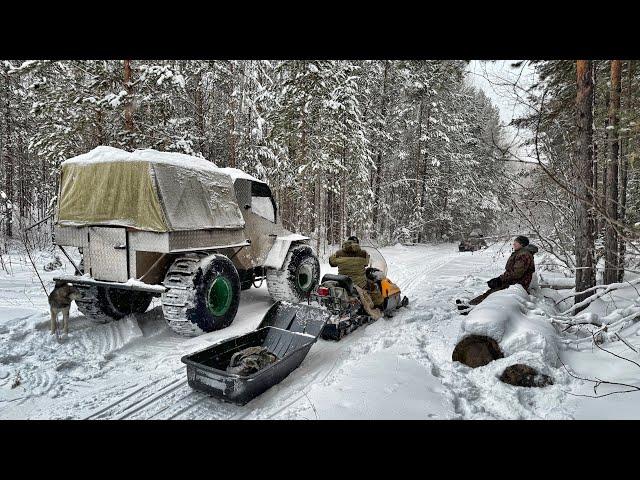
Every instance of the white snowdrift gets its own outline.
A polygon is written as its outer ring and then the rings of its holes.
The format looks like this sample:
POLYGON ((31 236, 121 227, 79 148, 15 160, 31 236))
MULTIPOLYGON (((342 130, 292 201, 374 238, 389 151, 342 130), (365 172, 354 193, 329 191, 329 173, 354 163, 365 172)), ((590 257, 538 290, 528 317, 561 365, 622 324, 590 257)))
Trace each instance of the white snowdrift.
POLYGON ((497 341, 505 356, 482 367, 472 369, 458 362, 452 362, 450 369, 443 369, 443 383, 451 389, 455 399, 456 409, 462 418, 481 419, 561 419, 572 418, 567 403, 567 389, 572 380, 561 365, 558 356, 558 340, 556 332, 540 304, 540 299, 526 293, 521 286, 517 285, 492 294, 470 312, 462 322, 456 342, 450 347, 449 356, 460 339, 471 334, 489 336, 497 341), (543 388, 529 388, 517 387, 503 383, 498 379, 507 367, 520 363, 528 365, 553 378, 554 384, 543 388))
MULTIPOLYGON (((176 419, 303 418, 424 419, 429 418, 496 419, 640 418, 637 393, 593 399, 568 394, 593 394, 593 383, 573 380, 562 367, 555 368, 544 360, 558 347, 563 361, 575 374, 637 384, 638 367, 590 346, 588 342, 562 349, 549 323, 559 312, 554 303, 571 292, 546 289, 527 295, 517 286, 490 296, 467 317, 459 316, 453 300, 465 296, 474 296, 486 288, 485 280, 500 273, 509 253, 496 246, 471 254, 459 253, 456 244, 397 246, 381 249, 389 265, 389 275, 411 300, 408 308, 399 310, 394 317, 363 327, 338 342, 318 340, 298 369, 288 377, 244 407, 222 403, 189 388, 181 356, 227 338, 255 330, 271 303, 266 286, 243 291, 238 314, 230 327, 194 338, 178 337, 166 327, 158 301, 148 312, 105 325, 89 321, 72 306, 69 337, 59 343, 48 332, 48 301, 25 253, 3 256, 9 271, 0 270, 0 419, 101 418, 176 419), (497 337, 506 357, 474 370, 450 358, 460 335, 489 332, 497 337), (553 377, 555 384, 544 388, 521 388, 502 383, 498 378, 505 368, 516 363, 526 363, 553 377)), ((44 271, 42 266, 54 260, 50 252, 31 252, 48 291, 52 291, 53 277, 75 271, 65 258, 58 271, 44 271)), ((618 308, 636 305, 637 291, 633 287, 613 292, 618 308)), ((626 316, 625 310, 614 311, 599 299, 587 310, 601 317, 626 316)), ((640 321, 618 332, 640 352, 640 321)), ((619 341, 603 345, 616 353, 640 362, 640 354, 619 341)), ((321 264, 321 273, 336 272, 325 264, 321 264)))
POLYGON ((471 311, 462 324, 459 339, 472 334, 489 336, 497 341, 506 357, 520 353, 519 358, 526 359, 526 363, 541 370, 547 370, 547 366, 560 367, 556 330, 545 318, 528 311, 535 308, 524 288, 519 285, 512 285, 508 289, 496 292, 491 295, 471 311))

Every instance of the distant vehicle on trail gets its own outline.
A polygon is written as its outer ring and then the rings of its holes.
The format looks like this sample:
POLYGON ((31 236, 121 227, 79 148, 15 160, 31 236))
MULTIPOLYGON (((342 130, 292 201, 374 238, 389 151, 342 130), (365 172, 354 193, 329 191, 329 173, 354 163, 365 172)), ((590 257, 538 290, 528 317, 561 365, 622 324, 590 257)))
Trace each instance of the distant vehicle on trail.
POLYGON ((469 235, 460 242, 459 247, 459 251, 462 252, 471 251, 471 252, 479 250, 488 246, 486 242, 482 233, 477 230, 473 230, 469 235))

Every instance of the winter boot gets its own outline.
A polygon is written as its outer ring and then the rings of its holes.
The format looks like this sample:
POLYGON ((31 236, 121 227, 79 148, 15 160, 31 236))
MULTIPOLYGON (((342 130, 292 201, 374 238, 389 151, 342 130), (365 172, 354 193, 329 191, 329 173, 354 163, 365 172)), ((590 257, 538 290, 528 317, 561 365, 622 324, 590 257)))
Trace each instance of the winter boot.
POLYGON ((355 284, 355 288, 358 293, 364 309, 367 314, 375 320, 382 318, 383 314, 379 309, 375 307, 373 302, 371 298, 367 292, 363 289, 356 285, 355 284))
POLYGON ((473 306, 467 303, 469 302, 460 299, 456 299, 456 304, 460 314, 462 315, 466 315, 472 310, 473 306))
POLYGON ((468 300, 456 299, 456 303, 458 310, 464 310, 470 308, 470 306, 468 302, 468 300))

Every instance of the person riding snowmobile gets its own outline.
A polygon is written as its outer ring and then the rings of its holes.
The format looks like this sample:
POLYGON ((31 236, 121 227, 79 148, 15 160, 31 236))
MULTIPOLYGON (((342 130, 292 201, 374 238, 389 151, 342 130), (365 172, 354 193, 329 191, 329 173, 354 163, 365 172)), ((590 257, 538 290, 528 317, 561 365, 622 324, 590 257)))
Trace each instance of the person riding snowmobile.
POLYGON ((535 264, 533 255, 538 252, 538 247, 530 243, 527 237, 522 235, 515 238, 513 245, 514 251, 510 256, 506 264, 504 273, 497 277, 490 279, 487 283, 490 289, 478 297, 466 302, 457 298, 456 303, 461 313, 466 315, 472 306, 476 306, 494 292, 508 288, 510 285, 519 284, 528 292, 529 288, 535 268, 535 264))
POLYGON ((378 290, 374 282, 368 281, 366 274, 366 269, 369 264, 369 254, 360 247, 358 237, 351 236, 342 244, 342 248, 329 257, 329 264, 333 267, 338 267, 338 274, 350 277, 355 285, 364 291, 365 297, 362 302, 371 301, 373 307, 381 313, 378 309, 384 302, 382 295, 378 290))
POLYGON ((338 274, 349 276, 353 281, 357 285, 361 288, 365 288, 367 284, 366 275, 366 269, 369 263, 369 254, 360 247, 358 238, 352 235, 342 244, 342 248, 329 257, 329 264, 333 267, 338 267, 338 274))

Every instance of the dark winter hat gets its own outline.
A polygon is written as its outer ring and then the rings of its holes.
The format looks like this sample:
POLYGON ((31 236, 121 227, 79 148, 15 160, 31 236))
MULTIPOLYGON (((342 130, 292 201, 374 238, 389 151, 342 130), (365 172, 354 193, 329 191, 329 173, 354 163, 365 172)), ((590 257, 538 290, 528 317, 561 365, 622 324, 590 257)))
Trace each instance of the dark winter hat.
POLYGON ((526 247, 529 243, 529 239, 525 236, 520 235, 515 238, 515 242, 516 240, 522 247, 526 247))
POLYGON ((359 244, 359 240, 358 237, 354 236, 349 236, 347 240, 359 244))

